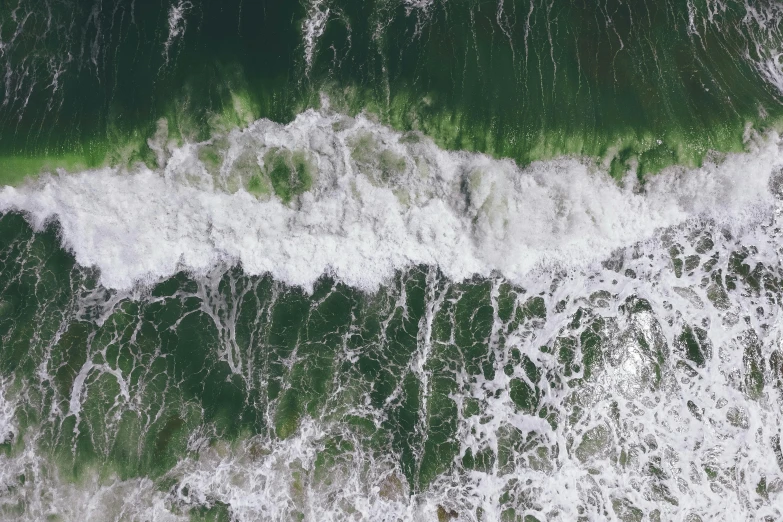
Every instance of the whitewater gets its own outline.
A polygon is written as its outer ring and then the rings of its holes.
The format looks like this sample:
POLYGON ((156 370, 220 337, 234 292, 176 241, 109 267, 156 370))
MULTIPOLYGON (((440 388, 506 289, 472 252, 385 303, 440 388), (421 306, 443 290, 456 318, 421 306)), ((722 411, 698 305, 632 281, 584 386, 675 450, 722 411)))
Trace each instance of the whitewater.
MULTIPOLYGON (((69 313, 100 326, 133 302, 152 307, 168 300, 150 289, 182 270, 196 281, 194 289, 180 288, 171 298, 184 303, 194 299, 221 333, 220 358, 251 387, 253 357, 271 347, 264 344, 241 346, 239 308, 258 275, 274 279, 273 302, 296 286, 313 295, 311 307, 347 290, 316 291, 327 276, 367 297, 389 291, 392 307, 375 312, 383 325, 412 313, 407 280, 423 270, 425 311, 416 322, 416 349, 398 369, 420 384, 417 429, 426 442, 436 424, 428 401, 437 383, 432 363, 468 351, 456 335, 439 333, 447 323, 455 332, 474 317, 453 311, 470 289, 487 284, 489 370, 477 376, 458 366, 453 373, 455 387, 446 397, 455 404, 455 461, 422 488, 412 486, 394 452, 373 450, 342 418, 357 415, 380 428, 405 390, 400 383, 380 409, 337 372, 320 414, 303 416, 290 435, 259 434, 232 443, 212 442, 208 424, 188 434, 188 454, 164 475, 175 485, 163 487, 150 478, 102 478, 97 471, 73 484, 61 477, 34 444, 5 461, 1 482, 27 499, 24 521, 55 513, 67 520, 186 520, 190 509, 226 506, 232 520, 704 520, 734 515, 762 520, 778 520, 783 496, 780 389, 783 369, 778 281, 781 273, 780 218, 783 193, 783 142, 778 134, 746 132, 746 153, 714 154, 700 167, 674 167, 640 181, 633 171, 616 180, 598 160, 564 157, 523 166, 477 153, 446 151, 418 133, 398 133, 362 115, 352 118, 324 109, 306 111, 286 125, 263 120, 202 143, 167 142, 162 132, 148 144, 157 154, 158 167, 109 168, 77 173, 54 172, 0 192, 0 211, 22 213, 38 234, 54 225, 64 248, 86 269, 94 269, 101 286, 83 289, 69 313), (262 187, 276 157, 301 165, 287 174, 308 179, 297 193, 262 187), (347 442, 324 472, 323 456, 335 439, 347 442), (591 359, 590 335, 602 338, 602 363, 591 359)), ((51 410, 51 418, 80 417, 97 375, 119 383, 115 406, 142 413, 141 393, 120 368, 86 359, 65 398, 68 411, 51 410)), ((13 415, 22 399, 4 382, 0 396, 0 430, 10 442, 21 432, 13 415)), ((385 337, 350 348, 347 335, 336 359, 351 368, 369 346, 385 346, 385 337)), ((52 380, 49 355, 36 372, 42 383, 52 380)), ((293 355, 285 364, 291 372, 299 359, 293 355)), ((269 415, 282 406, 270 400, 269 415)))
POLYGON ((199 150, 213 143, 153 143, 161 168, 107 168, 78 173, 55 173, 0 191, 0 211, 23 211, 37 231, 56 219, 64 244, 83 266, 99 268, 101 284, 113 289, 128 289, 141 282, 150 283, 184 270, 203 275, 219 263, 239 263, 247 274, 271 274, 275 279, 308 289, 322 274, 330 274, 349 285, 373 292, 398 270, 420 264, 437 266, 453 281, 498 272, 516 283, 533 271, 552 268, 579 269, 607 258, 614 250, 653 238, 657 231, 696 219, 714 220, 717 225, 739 231, 763 221, 777 205, 770 183, 781 174, 783 142, 775 132, 760 136, 748 131, 746 154, 716 154, 698 168, 673 167, 640 183, 632 171, 619 181, 606 175, 606 166, 589 159, 567 158, 536 162, 524 167, 480 154, 440 150, 431 140, 416 133, 401 134, 361 116, 351 118, 326 111, 307 110, 286 126, 263 119, 223 137, 219 169, 211 171, 199 158, 199 150), (273 195, 252 195, 247 189, 251 173, 264 168, 264 157, 280 151, 303 152, 314 173, 313 187, 288 203, 273 195))

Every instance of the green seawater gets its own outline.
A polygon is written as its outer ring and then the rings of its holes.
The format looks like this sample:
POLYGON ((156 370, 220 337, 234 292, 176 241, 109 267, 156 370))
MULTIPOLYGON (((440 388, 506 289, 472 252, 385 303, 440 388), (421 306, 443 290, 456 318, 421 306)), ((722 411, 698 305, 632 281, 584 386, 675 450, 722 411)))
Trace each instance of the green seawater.
POLYGON ((67 168, 155 162, 146 140, 155 134, 157 120, 166 118, 170 140, 199 141, 262 117, 285 123, 306 108, 320 106, 325 93, 334 109, 353 114, 364 110, 400 130, 420 129, 443 146, 514 158, 522 163, 567 154, 601 157, 618 177, 635 168, 641 175, 675 163, 698 166, 709 151, 742 151, 746 125, 762 130, 780 126, 782 93, 780 4, 775 0, 747 1, 688 0, 644 1, 611 0, 600 4, 579 0, 537 1, 479 0, 363 1, 312 0, 307 2, 178 0, 145 1, 117 0, 40 2, 28 0, 0 5, 0 19, 4 81, 0 83, 0 176, 9 184, 58 164, 67 168))
POLYGON ((664 520, 687 515, 689 520, 720 518, 743 497, 753 502, 742 509, 770 520, 779 514, 783 467, 777 430, 783 386, 783 356, 777 344, 783 277, 780 262, 703 222, 664 234, 661 247, 641 245, 617 252, 594 273, 552 272, 530 279, 526 288, 497 277, 452 282, 433 266, 404 269, 374 293, 360 292, 324 275, 309 293, 226 264, 198 277, 184 273, 129 291, 110 290, 99 284, 97 270, 80 267, 61 245, 56 224, 35 233, 21 214, 7 213, 0 217, 0 398, 2 437, 0 515, 7 520, 498 520, 664 520))
POLYGON ((781 240, 783 205, 783 2, 763 0, 0 0, 0 521, 232 522, 279 521, 484 522, 782 520, 783 516, 783 250, 781 240))

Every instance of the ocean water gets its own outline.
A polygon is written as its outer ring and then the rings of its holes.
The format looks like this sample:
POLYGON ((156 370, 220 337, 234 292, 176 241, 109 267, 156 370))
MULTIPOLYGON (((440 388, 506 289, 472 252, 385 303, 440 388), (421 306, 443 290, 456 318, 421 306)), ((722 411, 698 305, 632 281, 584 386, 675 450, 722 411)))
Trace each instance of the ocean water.
POLYGON ((446 149, 478 151, 523 162, 569 155, 607 159, 616 178, 628 171, 655 172, 673 163, 698 167, 710 150, 742 152, 744 130, 748 123, 760 129, 779 128, 783 95, 781 5, 778 0, 610 0, 598 3, 582 0, 304 0, 297 2, 262 0, 12 0, 0 7, 0 58, 2 62, 0 178, 16 184, 22 177, 62 166, 72 170, 153 160, 145 140, 156 132, 158 120, 165 117, 172 140, 195 142, 262 118, 286 123, 308 108, 319 108, 322 93, 328 94, 333 108, 351 116, 366 112, 400 131, 421 130, 446 149))
POLYGON ((775 0, 638 2, 413 0, 272 2, 19 0, 0 4, 0 456, 0 520, 46 521, 682 521, 783 519, 783 135, 783 4, 775 0))

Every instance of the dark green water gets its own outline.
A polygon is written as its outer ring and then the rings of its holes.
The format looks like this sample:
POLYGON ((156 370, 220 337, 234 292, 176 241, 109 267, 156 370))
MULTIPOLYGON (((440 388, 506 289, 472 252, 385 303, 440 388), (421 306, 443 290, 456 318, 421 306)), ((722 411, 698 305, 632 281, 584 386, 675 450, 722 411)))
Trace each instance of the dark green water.
POLYGON ((711 0, 590 2, 578 0, 538 1, 314 1, 100 1, 7 1, 0 9, 5 79, 0 86, 0 144, 6 181, 56 165, 79 167, 153 160, 144 140, 155 132, 155 122, 164 116, 175 139, 202 140, 219 131, 263 117, 287 122, 304 108, 320 104, 319 93, 328 93, 333 107, 351 113, 367 109, 397 129, 421 129, 445 147, 481 151, 526 162, 567 153, 608 158, 617 174, 638 163, 645 172, 673 163, 699 164, 708 150, 741 150, 746 123, 762 128, 778 125, 781 114, 781 5, 775 1, 721 2, 711 0))

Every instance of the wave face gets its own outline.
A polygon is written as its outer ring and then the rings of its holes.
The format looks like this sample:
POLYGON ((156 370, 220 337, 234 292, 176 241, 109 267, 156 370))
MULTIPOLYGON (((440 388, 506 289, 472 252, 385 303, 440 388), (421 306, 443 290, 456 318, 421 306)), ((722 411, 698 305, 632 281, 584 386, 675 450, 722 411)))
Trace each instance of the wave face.
POLYGON ((150 143, 158 152, 161 168, 154 172, 142 166, 133 172, 111 169, 50 177, 18 189, 8 187, 0 192, 0 209, 25 211, 37 230, 53 218, 59 221, 64 242, 82 265, 99 267, 101 283, 109 288, 128 289, 140 281, 169 277, 181 269, 204 274, 219 262, 239 263, 248 275, 270 274, 277 280, 310 290, 321 274, 330 274, 349 285, 373 292, 398 270, 417 265, 435 265, 450 279, 459 280, 496 271, 519 283, 532 271, 581 268, 608 257, 615 249, 652 238, 658 229, 677 225, 698 217, 713 219, 732 229, 751 225, 768 214, 775 200, 769 188, 770 177, 781 160, 778 136, 758 140, 751 153, 732 155, 693 171, 672 169, 641 185, 630 175, 621 186, 590 161, 570 159, 534 163, 525 168, 481 155, 443 151, 418 133, 399 134, 366 119, 310 110, 284 126, 265 120, 215 140, 183 146, 150 143))
POLYGON ((670 168, 641 184, 633 174, 618 184, 603 165, 569 158, 521 166, 474 153, 444 151, 418 133, 400 133, 370 120, 310 109, 285 126, 265 119, 199 144, 149 141, 159 166, 63 173, 0 192, 0 461, 0 514, 18 520, 465 520, 713 520, 732 515, 771 521, 783 516, 781 297, 783 293, 779 223, 783 193, 783 145, 777 135, 747 136, 745 154, 716 155, 699 169, 670 168))
POLYGON ((618 176, 636 164, 644 171, 656 171, 672 163, 699 164, 708 150, 738 151, 747 122, 763 128, 780 124, 783 86, 781 17, 783 8, 779 0, 672 0, 657 2, 611 0, 600 5, 574 0, 491 1, 327 0, 276 2, 169 0, 142 3, 132 0, 56 1, 23 0, 0 8, 0 58, 4 81, 0 83, 0 174, 6 183, 53 166, 86 167, 151 159, 145 142, 160 117, 167 118, 176 137, 199 142, 214 132, 245 125, 261 117, 287 123, 305 108, 319 108, 319 93, 326 91, 343 112, 355 114, 367 109, 398 130, 421 130, 448 148, 476 150, 525 162, 567 154, 609 157, 618 176))

